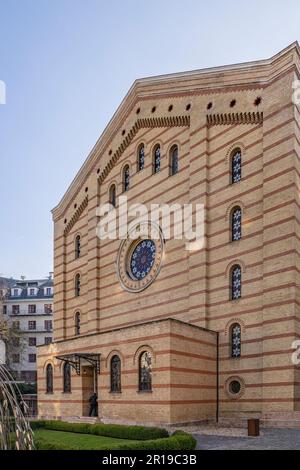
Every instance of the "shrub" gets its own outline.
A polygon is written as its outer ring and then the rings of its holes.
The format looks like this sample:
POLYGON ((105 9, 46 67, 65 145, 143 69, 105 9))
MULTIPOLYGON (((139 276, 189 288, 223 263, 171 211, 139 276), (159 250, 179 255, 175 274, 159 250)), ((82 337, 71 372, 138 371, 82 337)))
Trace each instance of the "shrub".
POLYGON ((44 429, 69 432, 85 434, 92 434, 91 429, 92 425, 84 423, 71 423, 55 420, 44 421, 44 429))
POLYGON ((31 428, 33 431, 37 429, 45 428, 45 425, 46 421, 40 420, 34 420, 36 421, 31 421, 30 424, 31 428))
POLYGON ((196 445, 196 440, 190 435, 182 431, 176 431, 171 437, 154 440, 145 441, 127 444, 122 444, 118 446, 118 450, 143 450, 147 451, 158 450, 180 450, 191 451, 195 449, 196 445))
POLYGON ((100 436, 133 440, 141 440, 141 441, 165 438, 169 437, 167 430, 161 428, 136 426, 128 426, 113 424, 97 424, 73 423, 51 420, 47 421, 32 421, 32 429, 37 429, 42 428, 50 430, 62 431, 85 434, 91 434, 100 436))
POLYGON ((183 450, 194 450, 197 444, 197 442, 195 438, 191 435, 183 431, 177 430, 179 431, 175 431, 172 436, 173 437, 179 440, 181 445, 184 445, 183 450))
POLYGON ((93 428, 91 433, 101 436, 111 437, 125 439, 145 441, 147 440, 165 438, 169 436, 167 430, 160 428, 151 427, 133 426, 125 426, 113 424, 107 424, 109 425, 101 424, 97 424, 91 427, 93 428))
MULTIPOLYGON (((196 445, 196 440, 190 435, 182 431, 176 431, 171 437, 158 439, 157 440, 141 441, 133 443, 129 443, 110 445, 106 448, 102 445, 100 450, 143 450, 147 451, 158 450, 160 451, 165 450, 178 450, 191 451, 195 449, 196 445)), ((53 444, 44 438, 38 438, 35 443, 37 450, 80 450, 80 448, 73 445, 72 446, 66 445, 62 443, 58 444, 53 444)))
POLYGON ((72 447, 69 446, 62 443, 58 444, 57 443, 55 444, 48 441, 44 438, 40 437, 37 439, 35 439, 35 446, 36 450, 79 450, 81 449, 72 446, 72 447))

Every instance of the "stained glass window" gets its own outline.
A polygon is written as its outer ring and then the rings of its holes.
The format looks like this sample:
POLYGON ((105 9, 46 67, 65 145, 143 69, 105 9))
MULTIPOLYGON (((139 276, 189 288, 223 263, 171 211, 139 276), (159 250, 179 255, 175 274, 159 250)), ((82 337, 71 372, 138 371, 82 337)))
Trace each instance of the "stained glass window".
POLYGON ((114 355, 111 360, 111 392, 117 392, 117 393, 121 392, 121 361, 118 355, 114 355))
POLYGON ((75 335, 80 335, 80 320, 81 322, 80 312, 76 312, 75 317, 75 335))
POLYGON ((63 392, 66 393, 71 393, 71 368, 70 364, 66 362, 63 367, 63 392))
POLYGON ((81 253, 81 239, 80 235, 78 235, 75 240, 75 258, 79 258, 81 253))
POLYGON ((232 182, 233 184, 238 182, 241 180, 242 176, 242 155, 240 150, 239 149, 235 151, 232 156, 232 166, 231 170, 232 174, 232 182))
POLYGON ((172 146, 170 158, 171 159, 170 163, 170 167, 171 175, 173 175, 177 173, 179 169, 179 163, 178 152, 178 148, 179 147, 175 146, 173 148, 172 146))
POLYGON ((233 241, 237 241, 241 239, 242 237, 242 212, 240 207, 236 207, 232 212, 231 220, 232 240, 233 241))
POLYGON ((154 265, 156 253, 156 247, 154 241, 150 240, 141 240, 137 245, 133 251, 131 256, 130 263, 130 268, 132 277, 138 281, 144 279, 149 273, 154 265))
POLYGON ((128 191, 129 190, 130 180, 130 172, 129 167, 130 166, 126 165, 123 171, 123 187, 124 191, 128 191))
POLYGON ((109 200, 110 204, 114 207, 116 207, 116 186, 114 184, 110 187, 109 192, 109 200))
POLYGON ((145 152, 144 145, 141 145, 138 152, 138 171, 140 171, 144 169, 145 165, 145 152))
POLYGON ((154 154, 154 173, 158 173, 160 171, 161 167, 161 153, 160 148, 158 145, 155 149, 154 154))
POLYGON ((80 274, 77 274, 75 278, 75 295, 76 297, 80 296, 81 286, 81 279, 80 274))
POLYGON ((142 391, 151 391, 152 389, 152 360, 151 355, 149 352, 145 351, 146 352, 141 353, 139 360, 139 390, 142 391))
POLYGON ((241 357, 241 326, 238 324, 234 324, 231 328, 231 357, 233 358, 237 358, 241 357))
POLYGON ((48 364, 46 370, 46 393, 53 393, 53 368, 51 364, 48 364))
POLYGON ((231 272, 231 298, 232 300, 236 300, 241 298, 242 278, 242 273, 241 268, 239 265, 235 265, 237 266, 234 266, 231 272))

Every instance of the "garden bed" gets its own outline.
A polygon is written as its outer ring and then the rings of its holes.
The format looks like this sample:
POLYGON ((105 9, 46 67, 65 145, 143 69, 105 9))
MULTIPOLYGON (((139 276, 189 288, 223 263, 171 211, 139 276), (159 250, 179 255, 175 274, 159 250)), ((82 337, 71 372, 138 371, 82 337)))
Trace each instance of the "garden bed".
POLYGON ((177 431, 170 436, 166 430, 161 428, 150 428, 139 426, 127 426, 106 424, 94 424, 68 423, 60 421, 35 421, 31 423, 35 437, 35 445, 38 450, 150 450, 193 450, 196 445, 195 439, 190 435, 181 431, 177 431))

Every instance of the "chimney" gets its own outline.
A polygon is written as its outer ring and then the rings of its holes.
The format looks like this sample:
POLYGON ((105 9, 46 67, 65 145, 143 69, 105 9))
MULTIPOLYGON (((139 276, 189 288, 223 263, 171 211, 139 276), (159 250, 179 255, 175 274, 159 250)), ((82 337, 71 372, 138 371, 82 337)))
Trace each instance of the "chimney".
POLYGON ((53 278, 53 274, 54 274, 52 270, 50 273, 49 271, 49 279, 52 280, 53 278))

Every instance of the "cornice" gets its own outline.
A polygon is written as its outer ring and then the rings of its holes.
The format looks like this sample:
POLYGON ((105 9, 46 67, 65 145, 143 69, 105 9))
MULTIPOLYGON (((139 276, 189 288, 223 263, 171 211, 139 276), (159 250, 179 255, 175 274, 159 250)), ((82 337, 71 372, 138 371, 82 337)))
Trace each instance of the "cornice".
POLYGON ((67 235, 78 220, 86 207, 88 206, 88 196, 86 196, 70 220, 67 224, 64 230, 64 235, 67 235))
POLYGON ((133 139, 139 130, 143 128, 171 127, 190 127, 190 116, 171 116, 169 117, 147 118, 142 119, 138 119, 132 128, 118 148, 98 178, 100 183, 104 183, 103 182, 126 149, 130 144, 133 139))
POLYGON ((207 124, 210 128, 210 126, 221 125, 244 124, 263 124, 263 112, 246 112, 244 113, 220 113, 207 115, 207 124))
MULTIPOLYGON (((190 127, 190 115, 183 115, 181 116, 155 117, 137 119, 135 123, 126 135, 117 149, 112 155, 102 171, 98 177, 98 181, 102 183, 111 171, 113 167, 130 144, 137 133, 140 129, 145 128, 174 127, 190 127)), ((54 220, 57 219, 63 215, 65 208, 59 205, 52 211, 54 220)), ((75 221, 70 228, 66 232, 66 229, 80 209, 81 205, 65 229, 65 234, 68 233, 78 218, 75 221)), ((78 175, 80 177, 80 171, 78 175)))

